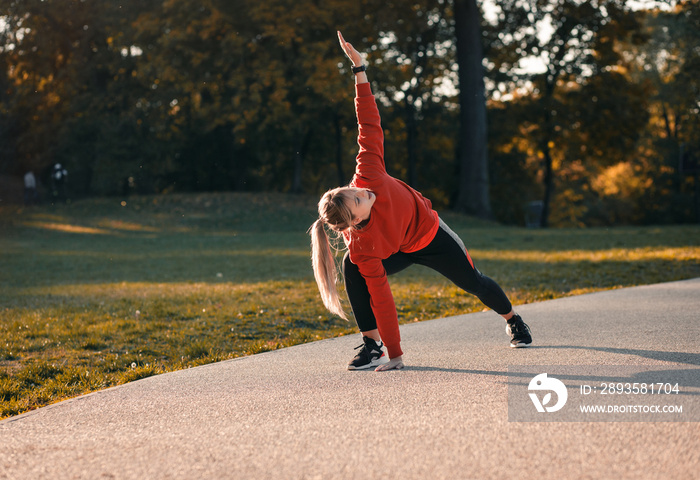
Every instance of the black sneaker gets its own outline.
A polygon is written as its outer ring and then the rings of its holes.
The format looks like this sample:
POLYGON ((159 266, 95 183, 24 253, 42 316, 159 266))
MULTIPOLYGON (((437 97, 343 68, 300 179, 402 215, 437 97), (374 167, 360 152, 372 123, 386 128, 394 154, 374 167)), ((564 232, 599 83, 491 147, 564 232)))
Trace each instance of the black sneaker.
POLYGON ((360 351, 347 366, 347 370, 359 370, 372 368, 389 362, 388 358, 382 349, 383 343, 381 342, 378 344, 370 337, 363 336, 363 344, 354 349, 360 349, 360 351))
POLYGON ((506 331, 511 337, 510 347, 517 348, 528 347, 532 343, 532 339, 528 325, 524 323, 522 319, 519 315, 515 314, 511 319, 507 321, 506 331))

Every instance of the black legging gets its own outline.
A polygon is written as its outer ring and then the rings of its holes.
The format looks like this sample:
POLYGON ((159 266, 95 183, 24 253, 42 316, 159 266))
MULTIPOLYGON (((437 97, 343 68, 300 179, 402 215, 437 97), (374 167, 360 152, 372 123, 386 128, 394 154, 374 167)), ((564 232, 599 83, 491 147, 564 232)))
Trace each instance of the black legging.
MULTIPOLYGON (((511 302, 497 283, 476 269, 461 239, 441 220, 439 229, 433 241, 426 247, 416 252, 410 253, 399 252, 382 261, 387 275, 395 274, 414 264, 424 265, 442 274, 463 290, 478 297, 483 304, 502 315, 509 313, 512 308, 511 302)), ((361 332, 377 329, 376 319, 370 304, 370 295, 365 280, 360 273, 358 267, 350 261, 347 252, 343 262, 343 273, 346 289, 357 324, 361 332)))

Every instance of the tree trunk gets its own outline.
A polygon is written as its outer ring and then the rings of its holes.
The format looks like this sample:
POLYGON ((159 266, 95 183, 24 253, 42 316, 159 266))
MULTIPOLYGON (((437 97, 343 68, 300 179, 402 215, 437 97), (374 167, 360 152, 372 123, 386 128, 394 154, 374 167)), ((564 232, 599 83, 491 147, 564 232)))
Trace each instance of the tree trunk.
POLYGON ((540 148, 543 155, 544 179, 543 178, 544 188, 543 208, 541 213, 540 228, 547 228, 549 225, 549 218, 551 210, 551 201, 554 189, 554 181, 553 162, 550 144, 554 137, 555 128, 553 115, 554 105, 554 93, 559 73, 554 71, 546 81, 544 88, 543 109, 544 107, 543 122, 543 129, 544 131, 540 148))
POLYGON ((412 98, 407 95, 404 100, 404 109, 406 125, 407 168, 407 183, 413 187, 418 189, 417 182, 417 174, 416 170, 417 158, 416 148, 417 136, 417 131, 415 107, 413 103, 412 98))
POLYGON ((338 185, 344 185, 348 183, 348 180, 346 180, 343 170, 343 149, 342 147, 343 143, 342 126, 340 116, 336 111, 333 116, 333 120, 335 132, 335 141, 336 149, 335 154, 336 160, 336 164, 338 179, 338 185))
POLYGON ((547 228, 549 223, 550 206, 553 189, 553 164, 550 150, 548 142, 546 138, 542 149, 544 158, 544 183, 545 191, 544 189, 543 207, 541 212, 540 225, 541 228, 547 228))
POLYGON ((237 144, 236 139, 233 133, 233 129, 232 125, 226 125, 227 139, 228 166, 229 178, 229 186, 235 191, 245 191, 247 188, 248 176, 247 161, 248 158, 247 147, 237 144))
POLYGON ((311 135, 311 130, 307 128, 304 133, 298 137, 299 139, 299 143, 294 153, 294 166, 293 179, 291 189, 291 193, 297 194, 302 193, 302 183, 303 159, 306 153, 311 135))
POLYGON ((458 194, 455 206, 456 210, 488 219, 492 218, 489 190, 485 93, 483 77, 483 53, 481 39, 480 14, 475 0, 454 0, 457 60, 459 68, 460 112, 460 136, 458 152, 459 178, 458 194))

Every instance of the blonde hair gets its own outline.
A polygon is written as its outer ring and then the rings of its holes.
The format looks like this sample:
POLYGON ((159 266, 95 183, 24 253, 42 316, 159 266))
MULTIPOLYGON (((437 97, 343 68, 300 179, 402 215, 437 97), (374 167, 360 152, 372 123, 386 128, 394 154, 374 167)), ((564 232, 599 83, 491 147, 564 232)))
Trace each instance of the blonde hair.
POLYGON ((322 300, 328 310, 342 318, 348 320, 341 303, 336 285, 337 281, 337 269, 333 250, 339 250, 331 242, 326 232, 325 224, 336 234, 336 240, 346 230, 356 228, 353 224, 354 217, 348 205, 352 200, 352 188, 346 187, 340 187, 328 191, 322 196, 318 204, 319 219, 312 225, 309 231, 311 237, 312 255, 312 267, 322 300))

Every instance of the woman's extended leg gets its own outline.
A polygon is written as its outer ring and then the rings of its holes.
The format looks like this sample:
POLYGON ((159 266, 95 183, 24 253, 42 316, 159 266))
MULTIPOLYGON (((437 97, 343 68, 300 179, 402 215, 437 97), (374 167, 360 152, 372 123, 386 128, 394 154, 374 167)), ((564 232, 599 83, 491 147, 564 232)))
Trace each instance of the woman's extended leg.
POLYGON ((425 248, 417 252, 410 254, 411 258, 415 263, 424 265, 442 274, 463 290, 478 297, 484 305, 492 309, 505 318, 512 315, 512 305, 508 298, 499 285, 490 278, 484 275, 476 269, 468 252, 460 238, 441 220, 439 229, 433 241, 425 248))
POLYGON ((531 339, 529 328, 513 310, 511 302, 498 284, 490 278, 484 275, 476 269, 468 252, 460 238, 441 220, 439 229, 433 241, 425 249, 409 254, 411 258, 415 263, 427 266, 442 274, 463 290, 478 297, 483 304, 492 309, 504 318, 508 324, 507 331, 511 336, 511 346, 517 347, 530 345, 531 339))

